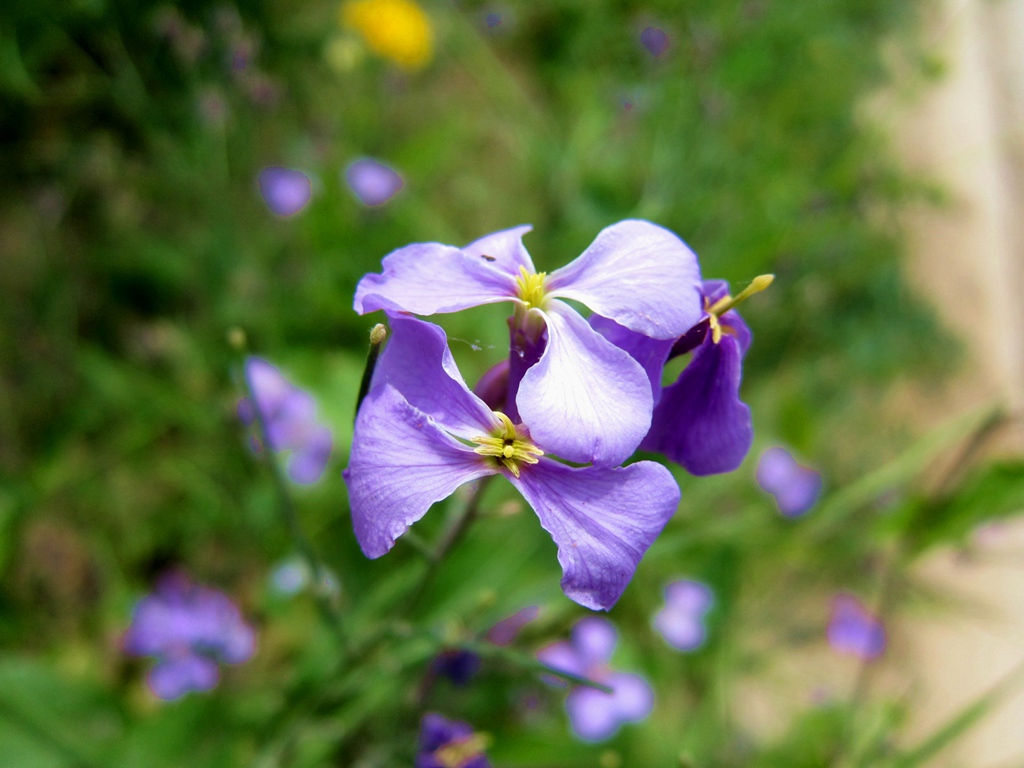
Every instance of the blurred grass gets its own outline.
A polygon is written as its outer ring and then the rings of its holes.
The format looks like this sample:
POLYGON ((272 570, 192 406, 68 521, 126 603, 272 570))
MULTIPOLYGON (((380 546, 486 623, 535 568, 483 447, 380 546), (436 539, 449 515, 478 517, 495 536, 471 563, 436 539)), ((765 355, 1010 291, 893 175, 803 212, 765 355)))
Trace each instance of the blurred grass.
MULTIPOLYGON (((762 743, 741 717, 734 691, 778 654, 820 645, 825 618, 821 596, 841 586, 873 593, 893 542, 929 545, 962 538, 978 521, 1013 510, 1020 488, 1019 466, 996 466, 932 499, 895 460, 911 443, 911 426, 880 415, 878 401, 893 383, 934 379, 952 368, 957 348, 903 283, 896 213, 932 190, 900 172, 884 137, 858 107, 891 79, 880 46, 895 44, 922 86, 932 70, 914 35, 919 2, 828 0, 814 3, 551 0, 543 3, 428 3, 439 41, 434 63, 410 76, 368 56, 339 72, 324 54, 337 35, 336 4, 309 0, 189 1, 175 5, 199 52, 157 33, 169 5, 119 0, 10 0, 0 10, 0 243, 0 634, 4 707, 32 699, 52 731, 91 712, 66 743, 105 765, 408 765, 419 710, 439 707, 495 734, 495 763, 520 766, 651 765, 735 766, 827 765, 855 727, 884 741, 901 723, 897 704, 807 706, 781 743, 762 743), (513 668, 491 667, 470 690, 441 686, 421 700, 414 695, 432 642, 398 637, 372 646, 363 671, 335 669, 331 641, 306 600, 282 601, 265 588, 269 567, 292 553, 269 483, 236 419, 229 329, 243 328, 251 348, 315 394, 338 446, 325 480, 295 494, 306 529, 343 585, 342 605, 359 633, 389 622, 419 565, 417 552, 401 543, 382 561, 365 561, 352 537, 341 479, 370 319, 350 311, 354 284, 390 250, 413 241, 465 242, 526 221, 536 226, 526 242, 542 270, 577 256, 602 227, 627 216, 647 217, 675 231, 699 254, 705 275, 741 284, 763 271, 779 276, 771 290, 743 307, 756 338, 744 376, 761 447, 785 441, 825 471, 835 506, 874 476, 894 477, 899 509, 884 520, 870 497, 824 539, 813 522, 782 521, 752 485, 752 460, 733 476, 681 480, 684 504, 612 615, 622 630, 621 664, 653 679, 661 704, 650 722, 624 730, 609 747, 583 747, 571 739, 559 714, 560 695, 513 668), (212 695, 158 708, 142 688, 143 665, 123 659, 117 645, 133 600, 172 564, 231 590, 261 627, 261 654, 212 695), (666 580, 681 574, 705 579, 717 594, 709 647, 684 658, 646 631, 666 580), (384 208, 362 210, 339 181, 345 164, 366 153, 400 168, 406 188, 384 208), (300 168, 314 178, 314 201, 289 220, 270 216, 254 187, 259 169, 274 163, 300 168), (225 63, 241 39, 258 51, 247 74, 270 86, 262 92, 225 63), (666 30, 672 47, 656 60, 638 42, 649 24, 666 30), (502 14, 497 28, 482 23, 486 12, 502 14)), ((452 554, 411 618, 454 640, 472 635, 525 604, 544 603, 546 617, 527 631, 527 645, 547 642, 581 614, 558 593, 554 547, 511 490, 493 488, 484 520, 452 554)), ((504 353, 503 310, 492 307, 442 319, 470 382, 504 353)), ((2 715, 0 748, 21 766, 74 765, 63 750, 2 715)), ((437 533, 444 513, 437 509, 416 528, 425 538, 437 533)))

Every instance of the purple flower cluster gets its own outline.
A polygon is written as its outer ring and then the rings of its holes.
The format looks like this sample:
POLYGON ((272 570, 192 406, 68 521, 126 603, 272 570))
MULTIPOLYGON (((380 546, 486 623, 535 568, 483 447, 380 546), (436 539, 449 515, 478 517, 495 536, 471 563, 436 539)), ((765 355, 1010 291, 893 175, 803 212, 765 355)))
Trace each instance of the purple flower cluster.
POLYGON ((488 741, 485 737, 475 732, 469 724, 462 721, 450 720, 436 713, 428 713, 422 718, 419 739, 419 748, 415 760, 415 768, 490 768, 491 764, 483 752, 488 741))
POLYGON ((833 598, 830 619, 827 630, 828 643, 838 652, 855 656, 864 660, 871 660, 881 656, 887 645, 886 633, 881 621, 870 612, 857 597, 849 594, 841 594, 833 598))
POLYGON ((694 651, 704 644, 706 637, 705 617, 713 605, 713 596, 711 591, 705 584, 691 580, 680 580, 670 583, 665 589, 665 606, 654 616, 653 625, 669 645, 680 651, 694 651))
POLYGON ((799 517, 811 509, 817 502, 822 490, 823 483, 821 474, 813 469, 800 465, 786 449, 777 446, 766 450, 760 458, 756 472, 756 480, 763 490, 774 497, 780 513, 786 517, 799 517))
POLYGON ((152 593, 138 602, 134 609, 131 624, 123 639, 123 650, 130 655, 155 657, 157 661, 146 679, 155 696, 168 700, 177 699, 191 691, 207 691, 215 687, 219 679, 218 662, 237 664, 247 661, 255 652, 255 633, 229 598, 215 589, 194 584, 184 574, 174 573, 161 579, 152 593))
POLYGON ((522 241, 529 225, 494 233, 461 248, 434 243, 409 244, 384 258, 382 273, 366 275, 357 286, 354 305, 359 314, 385 310, 392 330, 357 418, 349 467, 345 471, 355 533, 366 556, 383 556, 410 525, 463 484, 500 473, 520 491, 556 542, 565 595, 588 608, 608 610, 619 598, 642 557, 677 508, 680 490, 668 470, 652 460, 623 465, 638 448, 662 453, 696 475, 735 470, 750 448, 750 410, 739 400, 740 366, 752 335, 733 308, 771 281, 764 276, 734 298, 724 282, 702 282, 696 256, 676 235, 649 222, 629 219, 604 229, 578 259, 550 273, 538 272, 522 241), (410 315, 435 315, 504 301, 512 304, 509 354, 470 391, 458 370, 442 329, 410 315), (662 369, 671 357, 692 353, 692 360, 675 384, 661 388, 662 369), (593 312, 587 321, 570 302, 582 304, 593 312))
POLYGON ((638 675, 612 671, 608 666, 617 641, 616 630, 610 622, 602 618, 593 617, 580 620, 573 628, 570 641, 556 643, 541 650, 537 657, 552 668, 605 685, 612 689, 611 693, 584 686, 575 687, 566 698, 566 708, 572 729, 581 740, 596 742, 607 739, 614 735, 622 724, 643 720, 651 713, 654 701, 653 691, 647 681, 638 675))
POLYGON ((296 483, 307 484, 316 482, 324 471, 332 449, 332 436, 330 430, 315 419, 316 403, 309 394, 291 384, 275 366, 257 356, 246 359, 244 372, 253 399, 245 398, 239 404, 239 417, 248 426, 260 421, 268 447, 274 451, 291 451, 287 469, 289 477, 296 483))

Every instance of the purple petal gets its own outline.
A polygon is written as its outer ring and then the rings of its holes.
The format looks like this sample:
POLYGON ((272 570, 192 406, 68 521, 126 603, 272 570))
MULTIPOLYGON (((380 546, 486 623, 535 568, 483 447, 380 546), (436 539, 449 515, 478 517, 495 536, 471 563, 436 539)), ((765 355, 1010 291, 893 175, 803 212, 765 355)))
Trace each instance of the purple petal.
POLYGON ((692 651, 703 645, 706 635, 706 631, 702 619, 666 607, 657 613, 654 620, 654 627, 663 637, 668 644, 679 651, 692 651))
POLYGON ((693 580, 683 579, 668 584, 665 589, 665 596, 666 604, 674 610, 688 612, 694 615, 702 615, 709 610, 713 602, 713 592, 704 584, 693 580))
POLYGON ((603 741, 614 735, 618 730, 621 724, 614 695, 586 687, 577 687, 569 693, 566 700, 566 708, 572 730, 582 741, 593 742, 603 741))
POLYGON ((670 46, 669 37, 662 29, 655 27, 648 27, 642 31, 640 38, 641 42, 648 51, 657 58, 666 52, 670 46))
POLYGON ((533 621, 539 614, 539 606, 528 606, 493 625, 486 635, 487 641, 495 645, 502 646, 511 644, 515 639, 521 629, 527 624, 533 621))
POLYGON ((219 679, 219 671, 215 662, 205 657, 193 653, 181 657, 167 659, 160 662, 151 669, 147 677, 147 682, 154 695, 165 700, 176 700, 191 691, 205 692, 215 687, 219 679))
POLYGON ((432 418, 410 404, 389 384, 374 389, 365 399, 357 417, 349 467, 342 473, 348 488, 353 525, 362 550, 370 558, 380 557, 392 548, 396 538, 423 516, 434 502, 444 499, 463 484, 496 471, 469 448, 460 443, 437 426, 432 418))
POLYGON ((828 641, 836 651, 853 655, 866 660, 877 658, 884 652, 886 645, 886 634, 881 621, 871 614, 855 596, 842 594, 835 597, 832 603, 832 611, 827 631, 828 641))
POLYGON ((632 454, 649 428, 652 403, 651 387, 644 371, 630 356, 594 331, 576 311, 561 302, 553 302, 546 314, 548 342, 540 361, 525 373, 516 398, 519 413, 540 447, 570 461, 610 466, 619 465, 632 454))
MULTIPOLYGON (((284 376, 278 368, 262 358, 250 356, 246 358, 244 365, 245 376, 260 412, 265 418, 269 418, 284 407, 296 389, 284 376)), ((251 412, 252 404, 246 398, 243 418, 249 415, 253 421, 256 415, 251 412)))
POLYGON ((587 673, 586 665, 575 646, 565 640, 542 648, 537 654, 539 660, 553 668, 566 673, 585 677, 587 673))
POLYGON ((370 158, 361 158, 352 162, 345 171, 345 180, 349 188, 360 202, 367 206, 378 206, 384 204, 400 191, 404 183, 402 176, 393 168, 377 160, 370 158))
POLYGON ((606 619, 594 616, 580 620, 572 629, 572 643, 584 664, 588 667, 599 665, 606 665, 610 660, 617 641, 617 632, 611 622, 606 619))
POLYGON ((410 312, 421 315, 452 312, 480 305, 513 300, 516 296, 515 276, 482 259, 476 258, 454 247, 435 243, 419 243, 403 247, 384 257, 382 274, 368 274, 359 281, 353 306, 360 315, 382 309, 410 312))
POLYGON ((654 339, 626 328, 607 318, 594 314, 589 319, 590 325, 605 338, 627 353, 644 368, 651 385, 654 404, 660 400, 662 389, 662 373, 670 352, 674 347, 674 340, 654 339))
POLYGON ((591 609, 610 609, 622 594, 643 555, 674 513, 680 497, 678 486, 666 468, 653 462, 639 462, 623 468, 607 469, 593 467, 571 468, 543 458, 537 465, 526 468, 519 479, 510 478, 536 512, 543 526, 552 536, 558 548, 558 558, 563 570, 562 589, 569 598, 591 609))
POLYGON ((548 281, 548 294, 580 301, 596 313, 632 330, 656 339, 674 339, 696 324, 703 315, 699 266, 695 254, 674 234, 649 222, 637 220, 627 220, 607 227, 577 259, 552 273, 548 281))
POLYGON ((473 393, 482 400, 487 407, 493 410, 507 413, 506 403, 508 391, 510 371, 510 363, 508 358, 504 358, 483 374, 473 389, 473 393))
POLYGON ((618 719, 622 722, 635 722, 645 719, 653 711, 654 699, 654 694, 648 682, 642 677, 636 674, 618 673, 611 673, 603 682, 613 688, 613 696, 618 719))
POLYGON ((693 358, 675 383, 665 389, 652 417, 652 429, 643 442, 643 449, 661 453, 681 465, 690 473, 699 476, 731 471, 741 464, 749 449, 753 438, 750 410, 739 398, 741 352, 738 341, 724 334, 717 345, 710 337, 694 352, 693 358))
POLYGON ((530 273, 536 272, 532 259, 522 242, 522 236, 532 231, 532 225, 523 225, 514 228, 493 233, 477 240, 464 247, 463 252, 476 259, 480 259, 493 264, 508 273, 518 277, 521 265, 530 273))
POLYGON ((468 438, 489 433, 500 424, 491 409, 467 388, 449 349, 445 332, 439 326, 413 317, 389 313, 390 337, 374 371, 373 388, 389 383, 415 408, 430 416, 440 425, 452 433, 468 438))
POLYGON ((258 187, 266 205, 275 215, 287 217, 300 212, 308 203, 312 195, 312 185, 310 179, 301 171, 280 167, 272 167, 263 168, 258 177, 258 187))
POLYGON ((220 651, 220 657, 226 664, 241 664, 252 658, 256 650, 256 634, 252 627, 244 623, 239 614, 238 621, 233 623, 225 630, 221 640, 220 651))
POLYGON ((319 480, 323 473, 329 460, 333 445, 332 435, 328 428, 314 423, 310 425, 308 432, 303 438, 301 443, 292 454, 289 460, 287 471, 292 481, 301 484, 311 484, 319 480))
POLYGON ((812 469, 799 465, 790 453, 781 447, 774 447, 765 451, 760 458, 756 473, 757 480, 762 489, 775 497, 778 508, 782 514, 788 517, 794 517, 804 514, 815 505, 821 493, 823 482, 820 473, 812 469))
POLYGON ((655 628, 664 638, 668 644, 680 651, 690 651, 700 647, 704 642, 706 635, 703 620, 712 603, 713 597, 709 588, 702 583, 690 580, 681 580, 670 583, 665 590, 665 606, 655 617, 653 623, 655 628))

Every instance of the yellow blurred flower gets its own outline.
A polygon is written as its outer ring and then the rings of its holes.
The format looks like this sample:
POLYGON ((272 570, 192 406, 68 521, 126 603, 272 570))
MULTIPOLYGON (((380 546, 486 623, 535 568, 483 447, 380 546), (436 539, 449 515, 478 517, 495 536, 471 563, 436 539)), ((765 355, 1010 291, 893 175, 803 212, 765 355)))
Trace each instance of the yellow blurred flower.
POLYGON ((405 69, 420 69, 431 59, 433 47, 433 32, 429 19, 420 7, 411 0, 349 0, 341 7, 341 19, 344 24, 358 31, 364 39, 368 47, 376 53, 393 61, 405 69))

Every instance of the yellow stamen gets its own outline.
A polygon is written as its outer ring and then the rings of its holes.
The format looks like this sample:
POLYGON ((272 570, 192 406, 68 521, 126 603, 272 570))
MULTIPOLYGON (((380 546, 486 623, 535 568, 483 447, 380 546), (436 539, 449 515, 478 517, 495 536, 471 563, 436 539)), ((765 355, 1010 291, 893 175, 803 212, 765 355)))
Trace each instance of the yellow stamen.
POLYGON ((714 317, 718 317, 725 313, 744 301, 751 296, 764 290, 770 286, 774 279, 774 274, 765 274, 757 277, 742 291, 734 297, 727 295, 719 300, 706 311, 714 317))
POLYGON ((520 464, 532 465, 537 463, 544 452, 528 441, 519 437, 515 428, 510 419, 504 414, 500 412, 494 413, 502 423, 494 435, 473 437, 471 441, 478 444, 474 451, 483 456, 493 457, 517 478, 520 476, 520 464))
POLYGON ((528 309, 532 307, 543 308, 546 303, 545 286, 547 272, 529 273, 524 266, 520 266, 520 276, 516 278, 518 298, 526 304, 528 309))
POLYGON ((472 759, 481 755, 490 744, 490 739, 487 735, 474 733, 466 738, 452 742, 440 748, 434 752, 434 756, 440 764, 446 768, 461 768, 472 759))

